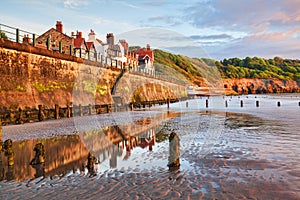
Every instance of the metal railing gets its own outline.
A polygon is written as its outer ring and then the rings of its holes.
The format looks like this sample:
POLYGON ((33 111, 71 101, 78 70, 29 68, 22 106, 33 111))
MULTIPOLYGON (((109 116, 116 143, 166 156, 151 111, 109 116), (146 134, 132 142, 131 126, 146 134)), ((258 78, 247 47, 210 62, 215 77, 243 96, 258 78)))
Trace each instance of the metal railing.
POLYGON ((33 41, 32 43, 34 47, 35 45, 35 40, 38 36, 37 34, 27 31, 14 27, 3 24, 0 23, 0 32, 2 32, 1 37, 2 38, 19 43, 22 41, 24 37, 29 37, 33 41))

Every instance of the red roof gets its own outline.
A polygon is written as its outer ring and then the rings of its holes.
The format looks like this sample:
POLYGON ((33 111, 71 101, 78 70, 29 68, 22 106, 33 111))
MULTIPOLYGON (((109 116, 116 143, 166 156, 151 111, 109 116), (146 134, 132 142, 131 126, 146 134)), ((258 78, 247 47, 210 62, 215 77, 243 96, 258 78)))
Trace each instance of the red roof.
POLYGON ((84 42, 84 38, 75 38, 74 41, 74 47, 77 48, 81 48, 81 47, 84 42))
POLYGON ((86 43, 88 50, 91 50, 92 47, 94 47, 94 43, 92 42, 86 42, 86 43))
POLYGON ((141 48, 135 53, 139 55, 139 59, 145 59, 143 58, 147 55, 151 58, 149 59, 153 59, 153 51, 150 49, 145 48, 141 48))

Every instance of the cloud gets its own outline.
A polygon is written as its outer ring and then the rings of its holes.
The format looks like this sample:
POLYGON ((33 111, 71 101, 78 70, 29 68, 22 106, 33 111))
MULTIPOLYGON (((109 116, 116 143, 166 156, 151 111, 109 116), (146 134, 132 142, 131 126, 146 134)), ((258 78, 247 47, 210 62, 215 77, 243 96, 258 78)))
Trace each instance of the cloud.
POLYGON ((144 5, 151 6, 161 6, 167 3, 163 0, 157 0, 155 1, 147 1, 143 2, 144 5))
POLYGON ((64 7, 69 8, 75 8, 83 6, 86 6, 90 4, 91 3, 87 0, 65 0, 63 1, 64 7))
POLYGON ((146 22, 145 23, 141 22, 145 25, 148 26, 158 26, 162 27, 169 26, 176 26, 182 24, 182 21, 176 16, 164 15, 166 16, 160 16, 152 17, 148 18, 146 22))
POLYGON ((234 38, 230 35, 226 34, 219 34, 217 35, 194 35, 190 36, 192 39, 197 40, 211 40, 226 39, 230 39, 234 38))

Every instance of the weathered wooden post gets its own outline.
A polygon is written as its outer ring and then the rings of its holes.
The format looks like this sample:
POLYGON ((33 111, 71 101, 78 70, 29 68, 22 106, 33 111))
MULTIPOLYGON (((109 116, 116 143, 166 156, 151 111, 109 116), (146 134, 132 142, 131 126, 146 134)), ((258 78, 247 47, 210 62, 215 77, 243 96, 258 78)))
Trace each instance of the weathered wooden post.
POLYGON ((71 116, 71 111, 69 103, 67 105, 67 118, 70 118, 71 116))
POLYGON ((82 106, 83 105, 79 104, 79 116, 83 116, 83 111, 82 113, 83 109, 82 111, 82 106))
POLYGON ((80 47, 79 52, 79 57, 82 58, 82 49, 80 47))
POLYGON ((170 98, 168 98, 167 101, 167 106, 169 110, 170 107, 170 98))
POLYGON ((134 106, 132 102, 130 105, 131 107, 131 111, 135 110, 134 109, 134 106))
POLYGON ((92 113, 92 105, 90 103, 88 109, 89 107, 89 115, 93 114, 92 113))
POLYGON ((54 115, 55 119, 59 119, 59 105, 57 104, 55 104, 55 111, 54 115))
POLYGON ((226 109, 228 106, 228 101, 226 99, 225 104, 226 109))
POLYGON ((38 105, 38 110, 39 108, 38 115, 38 119, 39 121, 43 121, 45 117, 43 110, 43 106, 42 105, 38 105))
POLYGON ((241 100, 240 105, 242 108, 244 105, 244 104, 243 100, 241 100))
POLYGON ((106 112, 109 113, 109 105, 107 103, 106 108, 106 112))
POLYGON ((277 105, 279 108, 281 105, 281 104, 278 100, 277 105))
POLYGON ((12 145, 13 143, 11 139, 8 139, 4 142, 3 147, 3 148, 5 156, 7 156, 8 167, 9 166, 13 166, 14 164, 14 152, 12 148, 12 145))
POLYGON ((20 39, 20 35, 18 27, 16 30, 16 42, 19 43, 20 39))
POLYGON ((33 34, 33 44, 32 42, 34 48, 36 45, 36 34, 33 34))
POLYGON ((300 106, 300 102, 299 101, 298 106, 300 106))
POLYGON ((1 143, 2 139, 2 120, 0 118, 0 146, 1 144, 0 150, 2 147, 1 143))
POLYGON ((186 102, 186 108, 188 108, 188 102, 186 102))
POLYGON ((259 101, 256 101, 256 107, 259 107, 259 101))
POLYGON ((180 165, 180 139, 178 135, 174 132, 172 132, 169 137, 169 151, 168 164, 169 170, 172 170, 179 169, 180 165))
POLYGON ((209 106, 209 101, 210 100, 206 99, 206 108, 210 107, 209 106))

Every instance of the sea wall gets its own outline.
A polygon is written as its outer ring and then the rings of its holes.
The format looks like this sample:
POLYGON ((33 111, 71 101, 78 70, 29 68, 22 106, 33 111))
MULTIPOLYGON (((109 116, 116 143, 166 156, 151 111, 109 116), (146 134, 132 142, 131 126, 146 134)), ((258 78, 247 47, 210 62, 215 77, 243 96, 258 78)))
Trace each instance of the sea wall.
MULTIPOLYGON (((102 105, 115 104, 111 91, 117 79, 121 72, 121 69, 105 66, 100 63, 86 60, 60 53, 37 48, 27 45, 0 39, 0 109, 25 109, 32 108, 37 109, 39 104, 47 108, 54 108, 55 104, 61 107, 66 107, 66 105, 90 105, 88 104, 102 105)), ((166 80, 158 80, 150 76, 127 71, 120 80, 119 88, 115 94, 122 97, 123 103, 127 103, 141 101, 164 100, 168 98, 179 98, 186 96, 185 91, 185 86, 170 82, 166 80)))
POLYGON ((291 93, 300 92, 300 83, 295 81, 290 80, 268 79, 249 79, 244 78, 240 79, 224 79, 223 81, 226 92, 226 94, 254 94, 273 93, 291 93))

